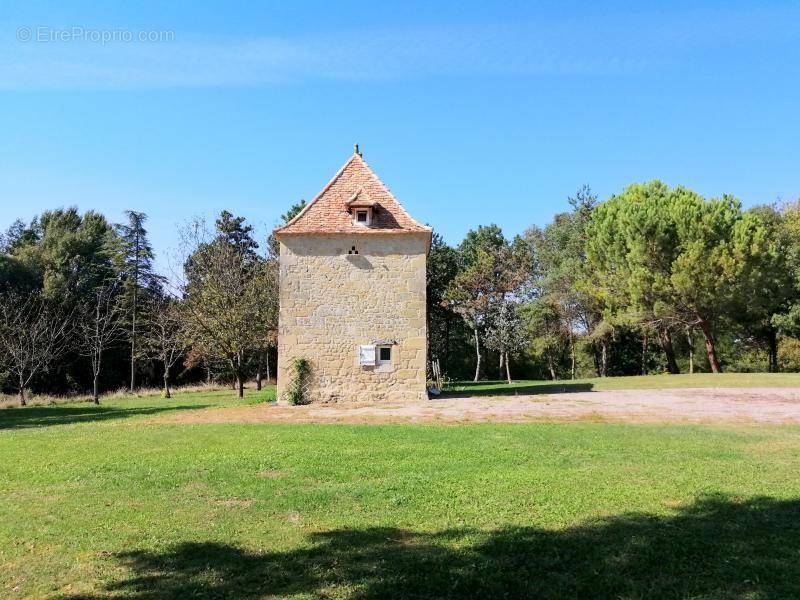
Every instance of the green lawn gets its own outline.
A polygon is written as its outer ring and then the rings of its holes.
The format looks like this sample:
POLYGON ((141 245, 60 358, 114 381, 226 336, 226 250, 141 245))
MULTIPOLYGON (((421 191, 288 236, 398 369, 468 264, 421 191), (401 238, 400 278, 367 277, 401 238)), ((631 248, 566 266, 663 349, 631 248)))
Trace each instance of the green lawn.
POLYGON ((152 398, 108 401, 105 406, 73 405, 0 410, 0 597, 105 598, 385 598, 389 597, 576 598, 800 598, 800 426, 730 427, 621 425, 588 423, 448 426, 250 425, 187 425, 154 423, 151 416, 209 405, 241 404, 230 392, 182 394, 171 400, 152 398))
POLYGON ((633 376, 551 381, 517 380, 509 384, 505 381, 455 382, 447 388, 445 395, 498 395, 552 393, 575 391, 592 391, 638 389, 653 389, 707 387, 800 387, 800 373, 725 373, 719 374, 698 373, 674 375, 662 374, 643 376, 633 376))
POLYGON ((0 432, 5 429, 12 429, 104 421, 124 420, 135 417, 149 416, 221 406, 239 406, 275 400, 275 386, 266 386, 259 392, 254 390, 246 392, 246 398, 238 399, 232 390, 221 390, 192 393, 175 393, 170 400, 163 399, 156 395, 137 397, 119 397, 101 398, 101 405, 95 405, 89 401, 57 403, 20 408, 0 409, 0 432))

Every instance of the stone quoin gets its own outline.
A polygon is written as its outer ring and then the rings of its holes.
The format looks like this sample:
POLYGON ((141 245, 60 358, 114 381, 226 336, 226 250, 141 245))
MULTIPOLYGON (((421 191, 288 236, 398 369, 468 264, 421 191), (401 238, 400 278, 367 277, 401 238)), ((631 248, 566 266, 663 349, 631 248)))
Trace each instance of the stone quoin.
POLYGON ((383 400, 417 400, 426 398, 426 356, 427 352, 426 309, 426 262, 433 231, 411 217, 367 164, 356 146, 355 152, 316 197, 293 220, 273 231, 280 244, 280 305, 278 335, 278 397, 281 402, 292 377, 291 361, 296 357, 307 358, 311 368, 306 397, 312 402, 383 400))

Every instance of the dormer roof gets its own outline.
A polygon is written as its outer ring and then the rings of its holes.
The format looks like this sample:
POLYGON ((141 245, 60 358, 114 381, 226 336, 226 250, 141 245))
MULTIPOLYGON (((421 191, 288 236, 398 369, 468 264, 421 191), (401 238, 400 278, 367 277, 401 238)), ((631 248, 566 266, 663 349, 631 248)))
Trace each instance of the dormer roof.
POLYGON ((325 234, 340 233, 364 235, 374 235, 424 233, 431 235, 431 228, 419 223, 410 216, 369 166, 357 150, 345 163, 331 180, 298 215, 286 224, 273 230, 277 236, 295 234, 325 234), (372 217, 368 227, 355 224, 350 210, 354 208, 372 208, 372 217))
POLYGON ((376 208, 378 205, 377 201, 373 200, 370 195, 361 188, 360 188, 345 205, 349 212, 353 209, 360 208, 376 208))

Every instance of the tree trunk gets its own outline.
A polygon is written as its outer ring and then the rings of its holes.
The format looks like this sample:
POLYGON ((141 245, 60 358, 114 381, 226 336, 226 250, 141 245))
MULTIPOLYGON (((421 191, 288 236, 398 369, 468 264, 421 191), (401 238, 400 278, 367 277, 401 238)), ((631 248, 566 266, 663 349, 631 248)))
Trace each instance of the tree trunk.
POLYGON ((478 382, 480 377, 481 359, 479 340, 478 328, 476 327, 473 329, 474 333, 474 337, 476 353, 476 367, 474 379, 474 382, 478 382))
POLYGON ((641 375, 647 375, 648 371, 647 366, 647 361, 648 339, 648 334, 646 330, 643 334, 642 350, 641 363, 641 375))
POLYGON ((444 366, 445 372, 448 372, 449 366, 450 340, 450 334, 451 326, 449 313, 445 319, 445 341, 444 362, 444 366))
POLYGON ((99 376, 99 372, 95 372, 93 375, 93 402, 96 404, 100 404, 99 399, 98 382, 99 376))
POLYGON ((689 356, 688 354, 689 362, 689 373, 692 374, 694 373, 694 343, 693 332, 691 327, 687 327, 686 330, 688 348, 689 356))
POLYGON ((169 368, 165 366, 164 379, 164 397, 170 400, 171 396, 169 371, 169 368))
POLYGON ((777 333, 775 329, 770 326, 767 331, 768 353, 769 358, 768 365, 768 370, 770 373, 774 373, 778 372, 778 367, 777 356, 778 350, 777 333))
POLYGON ((717 360, 714 341, 710 326, 706 320, 701 319, 698 324, 703 334, 704 338, 705 346, 710 369, 712 373, 720 373, 721 369, 717 360))
POLYGON ((271 378, 270 365, 269 356, 269 352, 268 350, 265 356, 266 375, 266 379, 268 383, 270 382, 271 378))
POLYGON ((576 366, 576 351, 575 338, 573 333, 571 331, 570 336, 570 343, 571 365, 571 379, 575 380, 577 375, 576 366))
POLYGON ((598 344, 595 343, 591 345, 593 349, 592 355, 594 364, 597 377, 601 377, 601 366, 600 359, 598 355, 598 344))
POLYGON ((608 344, 607 340, 601 340, 600 344, 601 348, 600 371, 600 377, 607 377, 608 357, 608 344))
POLYGON ((502 379, 503 377, 504 359, 504 355, 503 351, 500 351, 499 356, 499 375, 498 379, 502 379))
POLYGON ((507 351, 505 354, 505 363, 506 375, 508 383, 509 384, 513 383, 512 382, 510 371, 509 361, 509 357, 507 351))
POLYGON ((259 357, 256 375, 256 390, 261 392, 262 388, 262 378, 261 371, 262 361, 260 355, 259 357))
POLYGON ((20 376, 19 381, 19 393, 20 405, 24 407, 27 403, 25 395, 25 384, 22 376, 20 376))
POLYGON ((237 353, 233 368, 235 376, 235 388, 237 391, 237 396, 242 399, 244 395, 244 373, 242 368, 243 360, 241 351, 237 353))
POLYGON ((670 332, 668 328, 662 326, 658 332, 660 344, 666 358, 667 364, 667 371, 671 374, 679 374, 680 371, 676 361, 675 354, 670 332))
POLYGON ((137 306, 138 297, 137 293, 138 283, 138 271, 135 277, 133 293, 132 317, 131 338, 131 352, 130 375, 130 392, 134 393, 136 386, 136 366, 135 362, 136 342, 136 328, 137 306))
POLYGON ((548 368, 550 373, 551 380, 555 381, 557 378, 557 376, 552 356, 548 355, 548 359, 547 360, 548 364, 548 368))

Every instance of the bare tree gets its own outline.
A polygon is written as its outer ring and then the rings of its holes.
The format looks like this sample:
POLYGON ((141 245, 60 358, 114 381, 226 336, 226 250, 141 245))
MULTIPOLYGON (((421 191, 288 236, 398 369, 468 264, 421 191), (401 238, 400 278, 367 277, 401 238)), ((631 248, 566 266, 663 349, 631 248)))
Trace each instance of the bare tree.
POLYGON ((72 319, 51 302, 45 299, 37 291, 23 297, 13 294, 0 297, 0 353, 10 372, 15 376, 21 406, 27 405, 25 389, 36 375, 46 371, 67 351, 71 335, 72 319))
POLYGON ((501 369, 505 365, 505 374, 508 384, 512 383, 510 368, 510 356, 517 353, 525 347, 529 342, 525 335, 524 327, 515 303, 508 298, 502 298, 491 307, 488 316, 488 324, 485 339, 485 345, 489 348, 499 352, 501 369))
POLYGON ((171 398, 171 369, 187 351, 188 345, 182 327, 180 308, 175 300, 168 298, 163 298, 156 306, 151 317, 151 323, 145 334, 145 343, 150 353, 163 364, 164 398, 171 398))
POLYGON ((93 378, 92 398, 95 404, 99 404, 99 380, 104 352, 114 344, 122 340, 124 336, 124 320, 126 312, 119 302, 117 284, 107 284, 97 288, 94 292, 90 303, 84 306, 79 312, 80 317, 76 325, 77 333, 81 343, 79 350, 80 354, 90 359, 92 368, 93 378))

